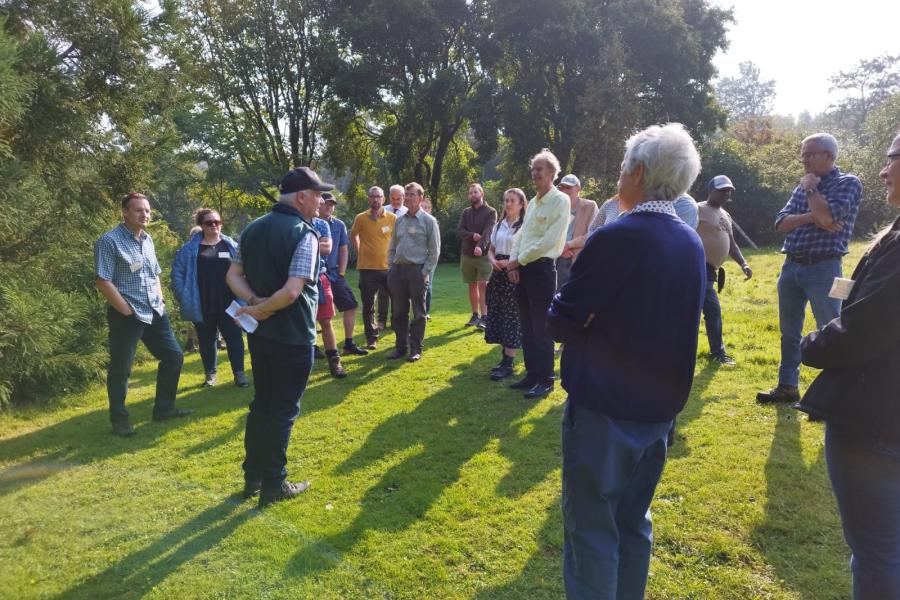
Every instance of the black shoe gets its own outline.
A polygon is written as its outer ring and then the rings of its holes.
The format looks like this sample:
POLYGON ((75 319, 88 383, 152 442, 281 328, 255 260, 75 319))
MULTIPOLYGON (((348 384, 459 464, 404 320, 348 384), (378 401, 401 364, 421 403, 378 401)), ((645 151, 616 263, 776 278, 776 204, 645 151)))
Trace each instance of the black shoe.
POLYGON ((479 324, 480 320, 479 316, 477 313, 473 313, 471 317, 467 323, 466 322, 465 326, 476 326, 479 324))
POLYGON ((709 358, 710 362, 715 362, 722 366, 735 366, 736 362, 735 362, 734 358, 724 353, 720 354, 711 354, 709 358))
POLYGON ((396 349, 387 355, 388 360, 396 360, 402 358, 406 355, 407 351, 406 349, 396 349))
POLYGON ((256 480, 254 481, 246 481, 242 493, 242 498, 248 499, 260 493, 261 487, 261 480, 256 480))
POLYGON ((554 385, 553 381, 548 383, 537 383, 527 391, 524 394, 524 398, 529 399, 537 399, 542 398, 550 394, 554 390, 554 385))
POLYGON ((170 411, 165 413, 153 414, 153 421, 159 422, 177 418, 185 417, 191 415, 194 411, 187 409, 182 409, 174 408, 170 411))
POLYGON ((345 343, 343 347, 343 353, 346 355, 367 355, 368 351, 359 347, 354 343, 349 344, 345 343))
POLYGON ((421 354, 422 353, 414 352, 407 358, 407 362, 411 362, 410 363, 419 361, 421 358, 421 354))
POLYGON ((250 386, 249 382, 244 371, 239 371, 234 373, 234 385, 238 387, 245 388, 250 386))
POLYGON ((261 490, 257 507, 261 509, 275 502, 291 499, 306 491, 310 486, 309 480, 297 483, 292 483, 284 480, 279 489, 273 490, 261 490))
POLYGON ((800 395, 797 386, 791 386, 782 384, 778 384, 776 387, 768 391, 757 393, 756 399, 758 403, 764 404, 773 403, 794 403, 800 401, 800 395))
POLYGON ((512 375, 514 371, 512 364, 505 365, 501 364, 491 372, 490 377, 491 381, 499 381, 508 377, 512 375))
POLYGON ((318 346, 319 345, 315 345, 314 348, 314 358, 317 359, 321 359, 326 358, 326 356, 318 346))
POLYGON ((135 435, 136 431, 127 419, 123 420, 115 421, 112 422, 112 433, 121 437, 130 437, 135 435))
POLYGON ((532 388, 537 382, 536 378, 530 375, 526 375, 524 378, 517 382, 508 386, 512 389, 517 389, 528 390, 532 388))

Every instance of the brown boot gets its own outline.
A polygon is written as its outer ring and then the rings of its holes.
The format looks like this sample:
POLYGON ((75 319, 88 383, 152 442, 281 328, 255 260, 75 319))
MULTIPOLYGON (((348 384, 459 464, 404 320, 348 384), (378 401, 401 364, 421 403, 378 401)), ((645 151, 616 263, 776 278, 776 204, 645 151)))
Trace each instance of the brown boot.
POLYGON ((336 378, 343 378, 347 376, 346 372, 342 366, 341 361, 339 355, 328 356, 329 369, 332 376, 336 378))

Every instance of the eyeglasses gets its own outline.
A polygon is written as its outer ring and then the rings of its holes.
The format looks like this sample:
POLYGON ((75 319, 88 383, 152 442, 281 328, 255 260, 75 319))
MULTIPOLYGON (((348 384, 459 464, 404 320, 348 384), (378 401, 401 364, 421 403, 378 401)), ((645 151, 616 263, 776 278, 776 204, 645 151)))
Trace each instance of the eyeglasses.
POLYGON ((806 160, 818 154, 824 153, 826 151, 817 151, 813 152, 805 152, 800 155, 801 160, 806 160))
POLYGON ((223 222, 219 220, 207 220, 202 222, 203 227, 204 226, 220 226, 223 222))

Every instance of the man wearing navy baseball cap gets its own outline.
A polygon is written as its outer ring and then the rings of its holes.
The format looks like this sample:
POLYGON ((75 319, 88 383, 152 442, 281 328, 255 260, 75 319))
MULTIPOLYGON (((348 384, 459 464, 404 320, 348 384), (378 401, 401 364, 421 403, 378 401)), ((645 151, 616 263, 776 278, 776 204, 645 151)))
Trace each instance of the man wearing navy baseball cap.
POLYGON ((259 492, 259 507, 297 496, 309 487, 309 482, 292 483, 286 480, 287 449, 293 424, 300 410, 300 399, 305 389, 313 364, 318 298, 319 250, 318 235, 311 223, 318 210, 322 191, 332 190, 334 186, 321 181, 317 174, 306 166, 289 171, 281 181, 279 199, 268 214, 250 223, 241 234, 238 250, 227 275, 227 282, 233 293, 248 304, 240 309, 239 314, 248 314, 259 322, 255 331, 247 334, 253 372, 254 396, 249 408, 245 431, 244 496, 249 498, 259 492))
POLYGON ((708 182, 708 196, 706 201, 698 203, 698 224, 696 230, 703 244, 706 260, 707 284, 703 307, 703 313, 710 350, 709 359, 723 365, 730 366, 734 364, 734 359, 726 353, 723 338, 722 317, 718 294, 724 286, 724 270, 721 266, 729 256, 739 264, 746 278, 752 277, 752 272, 734 238, 731 216, 722 207, 730 201, 734 186, 726 175, 717 175, 708 182))

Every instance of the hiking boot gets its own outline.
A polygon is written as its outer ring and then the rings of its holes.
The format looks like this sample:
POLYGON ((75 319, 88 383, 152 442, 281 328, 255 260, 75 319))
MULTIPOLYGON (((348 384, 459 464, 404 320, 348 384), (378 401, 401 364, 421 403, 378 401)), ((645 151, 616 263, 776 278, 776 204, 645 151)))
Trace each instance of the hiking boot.
POLYGON ((135 435, 136 431, 127 419, 112 422, 112 433, 121 437, 130 437, 135 435))
POLYGON ((205 380, 202 387, 212 387, 216 385, 217 379, 217 373, 214 371, 208 371, 205 375, 205 380))
POLYGON ((261 480, 257 480, 253 481, 246 481, 242 493, 242 498, 248 499, 260 493, 261 489, 261 480))
POLYGON ((717 363, 722 366, 735 366, 736 362, 733 357, 724 353, 719 354, 710 354, 710 361, 717 363))
POLYGON ((351 341, 350 343, 345 343, 343 347, 343 353, 346 355, 367 355, 368 351, 359 347, 351 341))
POLYGON ((794 403, 800 401, 800 394, 797 386, 779 384, 774 388, 765 392, 758 392, 756 398, 757 402, 761 404, 776 403, 794 403))
POLYGON ((477 326, 480 321, 479 316, 477 313, 472 313, 472 315, 468 322, 464 325, 467 327, 472 326, 477 326))
POLYGON ((177 418, 185 417, 193 414, 193 411, 188 409, 182 409, 175 408, 165 413, 153 414, 153 420, 157 422, 165 421, 177 418))
POLYGON ((314 358, 317 359, 322 359, 326 357, 326 356, 319 347, 320 346, 316 345, 314 347, 314 358))
POLYGON ((336 355, 328 357, 329 370, 332 376, 336 378, 343 378, 347 376, 347 373, 342 366, 341 361, 339 355, 336 355))
POLYGON ((294 498, 308 489, 310 485, 310 481, 305 481, 297 483, 292 483, 285 480, 277 490, 271 490, 261 489, 257 508, 261 509, 273 503, 294 498))
POLYGON ((234 385, 238 387, 244 388, 249 387, 249 382, 244 372, 240 371, 234 373, 234 385))

